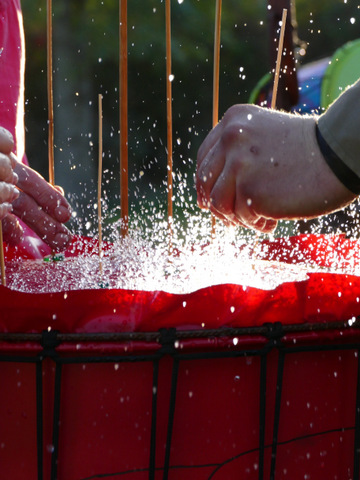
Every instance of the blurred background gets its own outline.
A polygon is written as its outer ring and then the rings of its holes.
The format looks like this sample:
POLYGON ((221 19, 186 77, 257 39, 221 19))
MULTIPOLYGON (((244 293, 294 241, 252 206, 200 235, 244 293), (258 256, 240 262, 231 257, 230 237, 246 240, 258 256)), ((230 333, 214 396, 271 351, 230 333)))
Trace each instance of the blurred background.
MULTIPOLYGON (((104 195, 106 207, 118 216, 119 194, 119 77, 118 2, 114 0, 62 0, 53 2, 53 44, 56 183, 63 186, 84 228, 90 229, 97 196, 98 115, 97 98, 99 93, 103 94, 104 127, 104 195)), ((165 72, 165 6, 163 0, 128 0, 129 99, 129 187, 130 213, 138 211, 142 203, 146 202, 161 210, 166 208, 166 95, 165 72)), ((172 0, 172 39, 174 163, 174 194, 181 199, 175 214, 180 216, 182 209, 196 209, 196 199, 193 181, 198 146, 211 128, 212 118, 212 79, 215 0, 172 0)), ((247 102, 257 82, 274 67, 269 39, 269 11, 266 0, 223 0, 220 81, 220 117, 231 104, 247 102)), ((47 148, 46 12, 46 0, 22 0, 26 39, 26 151, 31 165, 48 179, 47 148)), ((296 0, 297 34, 300 40, 295 50, 297 62, 304 64, 329 56, 348 41, 360 38, 360 2, 350 0, 296 0)))

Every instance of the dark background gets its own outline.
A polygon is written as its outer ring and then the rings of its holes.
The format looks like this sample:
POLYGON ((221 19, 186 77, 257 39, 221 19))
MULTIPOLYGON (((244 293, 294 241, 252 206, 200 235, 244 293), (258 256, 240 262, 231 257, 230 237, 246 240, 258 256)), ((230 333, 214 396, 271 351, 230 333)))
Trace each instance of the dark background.
MULTIPOLYGON (((98 122, 97 99, 99 93, 103 94, 104 124, 104 195, 106 207, 118 216, 119 194, 119 77, 118 2, 110 0, 62 0, 53 2, 53 43, 56 183, 64 187, 82 224, 92 218, 96 201, 98 122)), ((129 192, 131 216, 145 200, 159 210, 166 209, 166 160, 165 7, 163 0, 128 0, 129 84, 129 192)), ((196 209, 193 182, 196 154, 199 144, 212 126, 212 77, 215 0, 172 0, 172 68, 175 78, 173 82, 174 194, 182 199, 176 214, 181 216, 181 209, 196 209)), ((220 87, 220 117, 231 104, 248 101, 250 93, 259 79, 274 66, 269 66, 269 41, 267 21, 267 6, 265 0, 223 0, 220 87)), ((22 0, 27 50, 26 79, 26 149, 30 164, 48 178, 47 155, 46 6, 46 0, 22 0)), ((304 63, 329 55, 347 41, 360 37, 360 9, 357 1, 323 0, 297 0, 296 5, 299 37, 307 46, 307 53, 299 60, 304 63)))

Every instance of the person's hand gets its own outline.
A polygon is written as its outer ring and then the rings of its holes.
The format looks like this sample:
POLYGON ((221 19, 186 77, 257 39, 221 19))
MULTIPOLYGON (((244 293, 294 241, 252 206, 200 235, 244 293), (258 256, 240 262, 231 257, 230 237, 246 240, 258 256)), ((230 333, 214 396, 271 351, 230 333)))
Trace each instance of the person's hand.
POLYGON ((351 192, 337 179, 324 160, 317 144, 315 133, 316 117, 294 115, 250 105, 235 105, 228 110, 221 121, 207 136, 198 152, 196 182, 198 202, 200 208, 208 209, 226 223, 239 225, 265 232, 271 232, 276 228, 277 220, 284 219, 312 218, 341 208, 353 201, 356 195, 351 192))
POLYGON ((13 142, 11 134, 4 129, 0 129, 0 221, 10 212, 12 211, 12 202, 18 197, 19 193, 15 185, 18 180, 17 176, 12 169, 15 167, 15 162, 10 155, 11 150, 13 147, 13 142))
MULTIPOLYGON (((69 205, 63 195, 60 187, 53 187, 41 176, 35 171, 29 167, 15 160, 14 170, 18 178, 17 185, 19 191, 19 195, 12 203, 12 210, 15 215, 20 218, 46 243, 54 250, 63 250, 71 240, 71 234, 67 228, 62 224, 69 220, 71 215, 71 210, 69 205)), ((11 244, 18 244, 22 237, 22 229, 18 221, 14 215, 7 215, 3 221, 3 226, 4 240, 11 244)))

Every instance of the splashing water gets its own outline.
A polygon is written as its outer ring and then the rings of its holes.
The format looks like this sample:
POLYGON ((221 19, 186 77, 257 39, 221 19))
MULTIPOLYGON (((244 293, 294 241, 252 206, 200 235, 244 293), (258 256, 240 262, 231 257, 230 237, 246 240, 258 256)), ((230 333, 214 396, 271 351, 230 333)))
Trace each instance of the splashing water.
POLYGON ((55 262, 45 262, 41 260, 18 260, 10 262, 7 266, 7 284, 11 289, 27 292, 53 292, 74 290, 103 288, 144 290, 151 291, 162 290, 171 293, 187 293, 218 284, 232 284, 255 287, 263 289, 272 289, 285 282, 289 282, 305 280, 309 271, 317 268, 315 264, 310 266, 306 258, 301 264, 298 254, 296 264, 287 264, 274 260, 262 259, 268 256, 265 247, 254 252, 254 243, 248 233, 218 226, 215 240, 209 241, 209 223, 202 217, 191 215, 188 220, 186 233, 174 230, 170 243, 166 221, 159 219, 144 233, 134 221, 128 236, 124 239, 119 236, 119 225, 115 223, 111 229, 112 243, 104 246, 104 254, 101 259, 102 275, 100 271, 100 260, 98 255, 86 253, 87 243, 83 238, 83 253, 55 262))
MULTIPOLYGON (((162 212, 157 202, 139 206, 138 215, 134 214, 130 224, 129 235, 121 239, 119 222, 110 223, 117 212, 106 211, 106 237, 111 243, 104 245, 104 254, 101 260, 102 274, 98 255, 92 252, 86 237, 82 237, 82 247, 74 252, 69 251, 66 260, 58 262, 45 262, 41 260, 19 260, 8 262, 6 270, 8 288, 24 292, 41 293, 86 289, 109 288, 154 291, 161 290, 171 293, 188 293, 214 285, 231 284, 270 290, 285 282, 302 281, 308 279, 308 273, 325 269, 330 272, 360 274, 360 260, 351 250, 347 258, 342 249, 334 249, 334 243, 325 241, 316 245, 308 245, 305 253, 301 244, 291 244, 289 239, 294 227, 285 223, 276 231, 281 240, 274 252, 269 245, 269 237, 264 237, 264 242, 259 242, 254 234, 245 230, 225 227, 217 222, 215 239, 210 240, 211 220, 207 213, 191 210, 191 205, 180 195, 177 200, 182 205, 176 205, 172 234, 170 240, 166 214, 162 212), (284 248, 287 252, 286 264, 280 254, 284 248)), ((94 217, 86 220, 76 217, 77 227, 73 229, 80 235, 88 232, 88 225, 96 225, 96 209, 94 206, 94 217)))

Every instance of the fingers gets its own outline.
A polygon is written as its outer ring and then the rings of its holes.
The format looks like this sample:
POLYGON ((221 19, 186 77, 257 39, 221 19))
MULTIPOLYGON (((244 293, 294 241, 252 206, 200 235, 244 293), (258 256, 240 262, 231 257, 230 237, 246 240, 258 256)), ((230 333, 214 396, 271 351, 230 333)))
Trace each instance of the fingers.
POLYGON ((2 220, 6 215, 12 211, 12 202, 19 196, 19 192, 15 186, 9 183, 4 182, 0 181, 0 220, 2 220))
POLYGON ((50 215, 55 220, 62 223, 67 222, 71 216, 71 209, 68 203, 57 187, 52 186, 40 175, 29 167, 26 166, 17 162, 15 170, 19 178, 17 186, 26 194, 33 199, 36 204, 44 211, 50 215))
POLYGON ((11 158, 7 155, 0 153, 0 181, 7 182, 12 184, 16 184, 18 180, 18 176, 14 173, 13 168, 13 162, 11 158))
POLYGON ((23 237, 23 230, 17 218, 13 214, 8 214, 3 218, 2 223, 3 237, 4 241, 10 245, 17 245, 22 241, 23 237))
POLYGON ((275 230, 277 224, 276 220, 268 219, 256 213, 252 205, 252 200, 243 195, 245 188, 236 183, 236 177, 232 175, 230 170, 225 166, 214 185, 210 194, 210 204, 209 208, 211 212, 219 218, 226 221, 228 223, 259 231, 263 233, 270 233, 275 230))
POLYGON ((252 199, 246 195, 251 177, 253 178, 255 150, 252 146, 250 132, 246 125, 242 122, 232 120, 230 114, 230 118, 226 117, 222 125, 219 125, 212 130, 200 148, 198 155, 198 166, 196 178, 197 197, 200 208, 208 209, 216 216, 228 224, 237 225, 267 233, 271 232, 276 228, 277 222, 257 213, 254 207, 252 199))
POLYGON ((4 219, 5 216, 12 212, 12 207, 11 203, 5 202, 4 203, 0 203, 0 221, 4 219))
POLYGON ((277 221, 270 219, 268 219, 261 215, 257 214, 252 205, 252 200, 249 198, 244 198, 239 192, 235 199, 234 211, 236 218, 238 218, 245 227, 251 229, 256 230, 263 233, 270 233, 274 231, 277 225, 277 221))
POLYGON ((60 186, 58 185, 54 185, 54 187, 63 197, 65 194, 64 189, 60 186))
POLYGON ((26 223, 29 227, 33 229, 35 233, 53 249, 58 250, 64 249, 71 240, 71 234, 67 228, 61 223, 45 212, 33 198, 21 191, 19 196, 13 203, 13 212, 26 223))
POLYGON ((6 155, 10 154, 14 147, 14 141, 12 136, 10 132, 4 128, 0 126, 0 152, 6 155))
POLYGON ((208 154, 208 152, 212 150, 212 149, 219 139, 221 135, 221 133, 223 129, 223 124, 220 122, 211 130, 201 145, 198 151, 197 158, 197 164, 198 168, 200 167, 203 161, 208 154))
POLYGON ((211 206, 211 193, 216 182, 224 167, 225 161, 225 156, 221 152, 219 142, 216 142, 207 155, 203 158, 202 162, 197 171, 197 180, 196 184, 197 192, 198 204, 200 208, 205 208, 209 209, 211 206))
POLYGON ((4 182, 0 182, 0 204, 6 202, 10 203, 14 201, 19 195, 19 191, 18 190, 14 185, 4 182))

